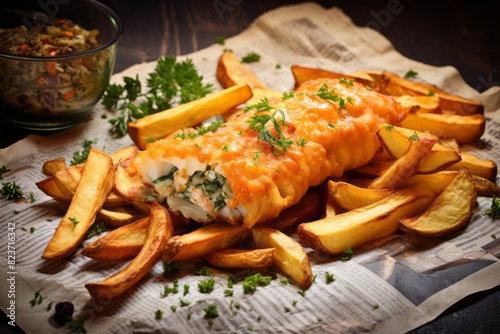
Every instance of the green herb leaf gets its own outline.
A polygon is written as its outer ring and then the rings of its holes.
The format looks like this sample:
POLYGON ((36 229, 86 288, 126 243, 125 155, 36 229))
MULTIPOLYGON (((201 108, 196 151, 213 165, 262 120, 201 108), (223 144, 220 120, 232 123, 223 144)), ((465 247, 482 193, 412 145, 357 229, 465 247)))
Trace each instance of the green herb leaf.
POLYGON ((198 283, 198 290, 200 293, 209 294, 214 290, 215 280, 212 278, 208 278, 203 280, 198 283))
POLYGON ((216 43, 222 45, 226 44, 225 43, 225 37, 219 36, 217 37, 216 38, 216 43))
POLYGON ((0 180, 3 179, 3 174, 4 174, 10 171, 10 169, 7 169, 5 165, 4 164, 1 168, 0 166, 0 180))
POLYGON ((350 245, 349 245, 347 249, 345 250, 341 259, 341 261, 348 261, 353 257, 354 253, 350 245))
POLYGON ((92 140, 84 140, 82 144, 83 148, 83 150, 81 151, 77 151, 73 153, 73 158, 70 163, 71 167, 78 164, 83 163, 87 160, 92 144, 96 144, 96 141, 92 140))
POLYGON ((80 222, 74 217, 68 217, 68 219, 72 222, 74 227, 76 227, 76 225, 80 222))
POLYGON ((40 305, 43 301, 44 298, 43 297, 40 292, 41 290, 42 292, 43 288, 35 292, 33 299, 29 302, 32 308, 33 307, 37 305, 40 305))
POLYGON ((24 194, 20 186, 16 184, 15 180, 14 182, 10 182, 2 183, 2 187, 0 189, 0 197, 6 198, 8 200, 12 200, 19 199, 23 198, 24 194))
POLYGON ((177 279, 173 281, 173 286, 171 287, 167 284, 164 285, 164 290, 162 296, 163 297, 165 297, 169 295, 170 294, 174 294, 178 293, 178 281, 177 279))
POLYGON ((156 320, 158 320, 162 319, 163 315, 163 311, 162 311, 158 309, 158 310, 155 311, 154 316, 156 320))
POLYGON ((417 132, 415 130, 410 137, 409 136, 408 141, 418 141, 421 139, 418 136, 417 132))
POLYGON ((404 78, 413 78, 417 77, 418 73, 418 72, 415 71, 411 69, 409 70, 405 73, 404 78))
POLYGON ((244 63, 250 63, 257 62, 259 61, 261 56, 258 54, 254 52, 248 52, 243 58, 242 56, 241 62, 244 63))
POLYGON ((485 211, 485 215, 486 215, 494 219, 499 219, 500 217, 500 199, 497 199, 497 197, 494 197, 492 200, 491 206, 485 211))
POLYGON ((90 228, 85 235, 85 239, 89 239, 93 237, 93 236, 100 235, 105 232, 109 230, 109 229, 105 223, 100 221, 95 223, 94 223, 90 228))
POLYGON ((328 273, 330 272, 325 272, 325 278, 326 284, 329 284, 335 281, 334 274, 328 273))
POLYGON ((243 286, 243 290, 245 294, 253 294, 256 290, 258 286, 265 286, 271 283, 272 277, 270 276, 264 276, 260 273, 257 273, 250 276, 248 276, 244 279, 243 286))

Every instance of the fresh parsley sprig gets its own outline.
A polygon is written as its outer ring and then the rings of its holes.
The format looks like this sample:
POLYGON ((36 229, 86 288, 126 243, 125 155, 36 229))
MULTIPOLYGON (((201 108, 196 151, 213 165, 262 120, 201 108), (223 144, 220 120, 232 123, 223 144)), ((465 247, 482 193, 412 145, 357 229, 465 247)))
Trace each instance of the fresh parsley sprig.
POLYGON ((11 182, 2 183, 2 187, 0 189, 0 197, 6 198, 7 200, 11 200, 20 199, 24 197, 24 193, 19 185, 18 185, 15 181, 11 182))
POLYGON ((273 148, 275 154, 279 154, 280 150, 285 151, 289 146, 293 144, 293 141, 285 137, 282 130, 283 127, 287 126, 285 114, 283 110, 271 106, 268 99, 265 98, 258 102, 258 103, 247 106, 243 111, 247 112, 253 109, 256 111, 253 117, 248 121, 250 129, 256 131, 258 134, 258 139, 262 140, 270 144, 273 148), (273 125, 275 134, 271 133, 267 126, 269 122, 273 125), (277 115, 281 116, 278 119, 277 115))
POLYGON ((180 104, 195 100, 204 96, 212 91, 213 85, 203 83, 203 77, 199 75, 194 65, 190 59, 180 62, 179 63, 175 57, 169 56, 159 59, 153 72, 149 73, 146 82, 146 88, 144 92, 141 82, 138 76, 134 78, 130 77, 123 77, 123 85, 115 84, 109 85, 103 97, 102 104, 109 109, 120 113, 118 117, 109 120, 111 127, 110 132, 115 135, 122 136, 127 133, 127 124, 151 114, 171 108, 175 104, 180 104))
POLYGON ((486 215, 494 219, 499 219, 500 217, 500 199, 496 197, 495 196, 492 200, 492 202, 490 208, 486 209, 485 214, 486 215))

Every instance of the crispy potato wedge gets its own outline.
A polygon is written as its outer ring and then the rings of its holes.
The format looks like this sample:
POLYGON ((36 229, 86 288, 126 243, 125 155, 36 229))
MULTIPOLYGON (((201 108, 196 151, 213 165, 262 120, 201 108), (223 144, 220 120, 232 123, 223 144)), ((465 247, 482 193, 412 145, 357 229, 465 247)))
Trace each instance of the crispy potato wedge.
POLYGON ((473 142, 479 140, 484 133, 485 129, 485 120, 484 116, 479 114, 471 115, 453 115, 437 114, 414 112, 416 113, 408 113, 401 123, 401 126, 410 129, 422 131, 426 131, 440 137, 447 138, 453 138, 460 144, 464 144, 473 142))
POLYGON ((55 181, 54 177, 51 176, 40 181, 36 182, 36 186, 43 192, 54 199, 63 202, 70 202, 72 198, 72 194, 71 196, 68 195, 60 189, 55 181))
POLYGON ((328 188, 335 203, 344 209, 349 211, 375 203, 392 194, 395 191, 391 189, 372 189, 359 187, 346 182, 340 182, 328 181, 328 188))
POLYGON ((394 99, 399 102, 402 106, 404 108, 410 113, 416 111, 426 113, 436 113, 440 112, 439 99, 436 95, 430 96, 421 96, 403 95, 400 96, 396 96, 394 99))
POLYGON ((98 218, 104 222, 108 225, 112 227, 119 227, 131 223, 135 217, 124 209, 119 207, 112 210, 106 209, 100 209, 98 212, 98 218))
POLYGON ((66 163, 65 158, 57 158, 55 159, 49 160, 45 162, 42 166, 42 172, 47 175, 51 176, 53 175, 60 170, 66 169, 67 167, 66 163))
POLYGON ((209 225, 201 227, 189 233, 172 237, 168 241, 162 258, 165 262, 167 260, 174 261, 187 260, 201 258, 213 252, 222 250, 243 242, 250 238, 250 230, 243 226, 239 225, 231 225, 224 223, 213 223, 209 225))
POLYGON ((363 85, 370 87, 375 90, 378 90, 378 86, 374 80, 369 77, 364 75, 354 74, 349 74, 339 73, 321 69, 305 67, 296 65, 292 65, 291 68, 295 81, 295 86, 298 87, 303 83, 310 80, 323 78, 334 79, 347 79, 356 81, 363 85))
POLYGON ((236 269, 237 268, 267 268, 275 265, 275 248, 259 249, 250 249, 252 250, 244 249, 231 248, 211 253, 203 257, 211 265, 218 268, 236 269))
POLYGON ((470 153, 464 152, 460 152, 461 159, 462 160, 448 167, 447 170, 452 170, 456 171, 461 170, 464 166, 470 171, 472 175, 479 176, 494 182, 497 176, 497 165, 494 160, 490 160, 482 159, 475 155, 470 153))
POLYGON ((226 51, 219 58, 216 71, 216 77, 223 88, 227 88, 238 85, 248 85, 252 90, 256 88, 268 88, 265 84, 237 58, 233 52, 226 51))
POLYGON ((114 165, 122 164, 126 161, 136 156, 136 155, 139 151, 138 147, 134 145, 132 145, 117 150, 111 154, 111 157, 114 165))
POLYGON ((429 153, 436 142, 435 140, 427 138, 423 138, 415 141, 411 141, 407 151, 399 158, 392 163, 390 167, 368 185, 368 188, 379 189, 391 189, 400 187, 406 180, 417 173, 423 160, 429 153))
POLYGON ((422 95, 427 96, 431 93, 438 97, 441 110, 445 110, 449 112, 453 112, 460 115, 484 114, 484 107, 480 102, 468 99, 463 97, 448 93, 437 87, 423 82, 418 82, 403 78, 393 73, 387 72, 383 72, 382 76, 379 80, 381 92, 391 96, 410 95, 422 95))
POLYGON ((115 261, 128 259, 138 255, 146 241, 150 217, 148 216, 113 230, 89 244, 82 250, 81 254, 98 261, 115 261))
MULTIPOLYGON (((425 138, 433 139, 438 141, 438 137, 416 130, 412 130, 400 127, 383 124, 377 129, 377 135, 385 149, 393 155, 396 159, 401 157, 408 149, 411 141, 410 138, 417 136, 421 140, 425 138)), ((444 169, 460 161, 461 157, 455 150, 445 147, 438 143, 436 143, 432 148, 432 149, 421 162, 418 171, 420 173, 433 173, 444 169)))
POLYGON ((102 151, 91 148, 86 163, 85 163, 80 181, 66 213, 60 222, 54 234, 42 254, 42 258, 47 259, 60 259, 71 255, 78 246, 84 237, 86 232, 94 222, 97 212, 102 206, 105 201, 108 194, 112 190, 114 168, 110 157, 102 151))
POLYGON ((464 227, 469 220, 477 197, 476 190, 472 176, 466 168, 463 168, 456 176, 455 178, 448 186, 422 214, 409 218, 400 219, 400 229, 405 232, 422 236, 445 236, 464 227))
POLYGON ((479 196, 492 197, 496 197, 500 196, 500 187, 496 184, 487 179, 484 178, 479 176, 473 175, 472 176, 476 189, 477 195, 479 196))
POLYGON ((138 148, 142 149, 146 148, 147 143, 163 138, 177 130, 187 127, 195 125, 209 118, 223 114, 228 111, 249 100, 252 96, 252 89, 247 85, 238 85, 208 95, 202 98, 183 104, 177 106, 161 112, 150 115, 128 124, 128 132, 130 137, 138 148))
POLYGON ((422 187, 412 187, 397 191, 381 200, 369 205, 331 217, 312 222, 299 224, 297 232, 298 238, 303 245, 332 254, 341 254, 349 247, 356 248, 368 242, 390 235, 398 230, 399 219, 413 216, 423 211, 436 197, 432 192, 422 187))
POLYGON ((252 242, 256 248, 275 248, 275 265, 294 280, 298 286, 305 289, 309 287, 312 283, 313 276, 312 271, 308 257, 301 245, 289 236, 275 229, 263 227, 265 228, 252 228, 252 242))
POLYGON ((139 254, 124 268, 115 274, 99 282, 86 283, 85 286, 94 299, 111 299, 119 296, 136 283, 150 271, 161 258, 164 249, 167 241, 173 235, 173 229, 168 211, 158 204, 152 204, 147 237, 143 246, 139 254))

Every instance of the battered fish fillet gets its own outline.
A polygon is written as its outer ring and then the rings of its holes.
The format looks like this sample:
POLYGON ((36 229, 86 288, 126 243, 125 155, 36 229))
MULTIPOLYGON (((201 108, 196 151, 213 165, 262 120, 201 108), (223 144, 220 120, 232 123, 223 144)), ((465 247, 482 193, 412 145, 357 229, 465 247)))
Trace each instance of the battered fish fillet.
POLYGON ((128 169, 129 174, 139 176, 144 184, 150 187, 150 196, 159 202, 166 203, 171 211, 179 211, 186 217, 204 223, 220 220, 235 224, 242 223, 250 228, 255 224, 276 217, 284 209, 298 202, 310 187, 322 183, 326 178, 341 176, 345 171, 364 165, 372 158, 379 146, 375 132, 381 123, 398 124, 404 117, 403 108, 392 98, 370 90, 349 80, 320 79, 304 83, 292 94, 288 94, 281 99, 273 98, 248 107, 247 111, 218 127, 214 124, 204 128, 183 130, 148 145, 145 151, 139 152, 128 169))

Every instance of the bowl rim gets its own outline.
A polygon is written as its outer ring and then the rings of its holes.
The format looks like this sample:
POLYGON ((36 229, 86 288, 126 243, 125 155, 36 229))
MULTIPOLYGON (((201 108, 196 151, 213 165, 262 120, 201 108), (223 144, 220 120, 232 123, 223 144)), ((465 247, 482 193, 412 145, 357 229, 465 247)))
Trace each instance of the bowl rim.
POLYGON ((117 30, 113 37, 103 44, 101 44, 94 48, 71 54, 54 56, 32 56, 11 54, 11 53, 0 52, 0 58, 22 61, 42 62, 47 61, 65 61, 94 55, 107 49, 111 46, 117 43, 123 33, 123 23, 120 17, 116 12, 106 5, 96 0, 80 0, 77 2, 89 4, 101 10, 108 15, 113 24, 117 29, 117 30))

